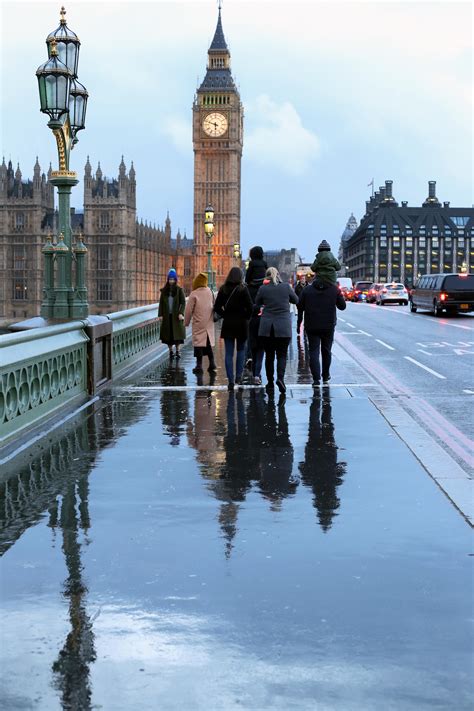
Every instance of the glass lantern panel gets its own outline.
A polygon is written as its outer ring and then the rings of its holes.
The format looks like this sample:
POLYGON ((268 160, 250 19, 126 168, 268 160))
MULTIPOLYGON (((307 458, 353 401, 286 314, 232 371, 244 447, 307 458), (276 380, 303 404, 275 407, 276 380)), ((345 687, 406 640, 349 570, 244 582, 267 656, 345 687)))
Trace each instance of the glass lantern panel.
POLYGON ((43 78, 44 83, 45 103, 45 108, 55 110, 57 107, 57 96, 56 89, 57 77, 53 76, 47 76, 43 78))
POLYGON ((57 79, 57 108, 62 111, 68 110, 69 86, 69 78, 65 76, 59 76, 57 79))
POLYGON ((38 80, 40 99, 40 106, 42 111, 47 110, 47 87, 46 82, 44 76, 38 76, 38 80))

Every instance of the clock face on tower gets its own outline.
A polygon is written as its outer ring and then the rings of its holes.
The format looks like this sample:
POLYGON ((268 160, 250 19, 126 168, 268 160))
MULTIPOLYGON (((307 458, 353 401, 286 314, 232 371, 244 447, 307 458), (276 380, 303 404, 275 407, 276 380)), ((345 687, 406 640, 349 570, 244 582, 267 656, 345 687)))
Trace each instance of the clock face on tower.
POLYGON ((228 118, 223 114, 216 111, 205 116, 202 126, 205 133, 212 138, 217 138, 223 136, 226 132, 228 128, 228 118))

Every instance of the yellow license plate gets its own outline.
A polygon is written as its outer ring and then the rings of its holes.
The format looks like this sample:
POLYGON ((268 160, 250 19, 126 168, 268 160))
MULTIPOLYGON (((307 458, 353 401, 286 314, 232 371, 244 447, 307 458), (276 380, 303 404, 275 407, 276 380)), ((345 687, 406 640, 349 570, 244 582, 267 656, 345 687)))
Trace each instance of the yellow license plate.
POLYGON ((469 304, 461 304, 460 307, 462 309, 469 309, 469 304))

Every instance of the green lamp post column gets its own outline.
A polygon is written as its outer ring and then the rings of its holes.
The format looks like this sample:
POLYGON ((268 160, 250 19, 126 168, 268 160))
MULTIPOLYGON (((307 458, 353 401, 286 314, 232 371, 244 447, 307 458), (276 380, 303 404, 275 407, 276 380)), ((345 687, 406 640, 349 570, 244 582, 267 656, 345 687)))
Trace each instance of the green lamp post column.
POLYGON ((41 308, 41 314, 46 318, 53 318, 54 292, 54 265, 53 261, 54 257, 54 247, 52 240, 51 233, 48 233, 46 242, 42 249, 42 252, 44 256, 44 274, 43 297, 41 308))
POLYGON ((77 300, 76 305, 76 310, 79 311, 82 303, 83 314, 78 314, 78 318, 87 317, 88 313, 87 294, 87 289, 85 281, 85 261, 87 252, 87 248, 82 239, 82 235, 81 233, 73 248, 73 252, 76 260, 76 296, 77 300))
POLYGON ((70 256, 70 250, 64 240, 64 235, 60 232, 57 244, 53 247, 57 263, 57 283, 55 290, 54 317, 60 319, 65 319, 69 318, 69 300, 68 271, 68 263, 70 256))
POLYGON ((52 172, 50 181, 58 190, 59 231, 63 236, 54 249, 58 262, 58 274, 61 270, 61 282, 46 290, 47 294, 41 309, 41 315, 48 318, 65 319, 83 318, 88 315, 87 293, 84 274, 81 285, 73 285, 73 270, 72 233, 70 215, 70 200, 71 188, 78 183, 77 174, 69 169, 70 152, 77 142, 77 133, 84 128, 88 94, 86 88, 77 80, 77 73, 80 43, 79 39, 75 33, 67 27, 65 16, 66 12, 63 6, 59 27, 47 36, 46 42, 49 60, 39 67, 36 73, 38 81, 41 111, 50 117, 48 125, 53 132, 57 142, 59 170, 52 172))
POLYGON ((204 228, 207 239, 207 262, 208 284, 211 289, 215 291, 214 275, 213 271, 212 260, 213 251, 212 246, 212 240, 215 228, 214 223, 214 211, 212 206, 208 205, 205 210, 204 228))

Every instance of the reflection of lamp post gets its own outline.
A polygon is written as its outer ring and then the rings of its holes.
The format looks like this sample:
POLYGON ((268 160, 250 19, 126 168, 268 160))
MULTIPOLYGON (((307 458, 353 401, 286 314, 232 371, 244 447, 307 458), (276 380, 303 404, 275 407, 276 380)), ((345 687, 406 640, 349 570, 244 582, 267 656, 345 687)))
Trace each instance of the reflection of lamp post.
POLYGON ((208 205, 205 210, 205 214, 204 229, 206 234, 208 247, 207 250, 207 263, 208 283, 210 288, 214 291, 215 289, 212 261, 212 256, 213 252, 212 247, 212 239, 214 232, 214 211, 211 205, 208 205))
MULTIPOLYGON (((44 296, 41 311, 42 316, 62 319, 87 317, 88 313, 87 292, 84 283, 77 283, 78 278, 83 279, 83 274, 79 274, 76 267, 76 287, 72 283, 72 262, 78 255, 73 252, 71 240, 70 197, 71 188, 78 183, 77 174, 69 169, 70 152, 77 140, 77 133, 85 127, 85 118, 88 95, 87 90, 77 79, 77 73, 80 43, 79 37, 67 27, 64 7, 62 7, 59 27, 47 36, 46 42, 48 49, 49 60, 39 67, 36 73, 38 81, 41 111, 50 117, 48 124, 56 138, 58 153, 59 170, 53 171, 50 182, 58 188, 59 231, 63 237, 54 248, 54 257, 60 256, 61 273, 59 276, 61 283, 57 288, 54 284, 54 273, 45 268, 44 296)), ((48 242, 44 251, 46 262, 49 258, 50 247, 48 242)))

